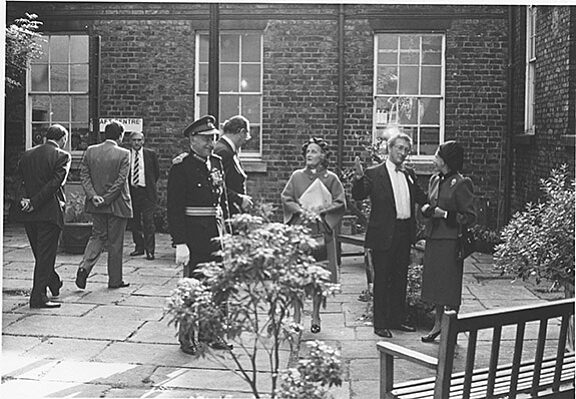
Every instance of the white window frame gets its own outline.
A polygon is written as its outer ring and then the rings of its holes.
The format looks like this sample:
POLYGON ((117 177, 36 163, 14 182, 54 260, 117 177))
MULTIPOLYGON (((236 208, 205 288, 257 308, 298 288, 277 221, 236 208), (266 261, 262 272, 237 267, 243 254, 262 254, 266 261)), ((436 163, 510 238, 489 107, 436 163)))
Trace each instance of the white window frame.
MULTIPOLYGON (((260 81, 259 83, 260 91, 256 92, 248 92, 244 91, 232 92, 224 92, 220 90, 220 95, 224 94, 228 95, 238 93, 239 98, 240 110, 242 106, 242 100, 241 96, 246 95, 257 96, 260 98, 259 117, 260 121, 258 122, 249 119, 251 131, 255 127, 259 127, 259 134, 258 151, 245 151, 240 150, 239 155, 242 159, 253 160, 259 160, 262 158, 263 134, 262 130, 263 86, 263 66, 264 62, 263 35, 261 31, 243 30, 227 30, 220 31, 220 35, 227 34, 236 34, 240 36, 240 56, 242 53, 242 34, 252 34, 260 36, 260 60, 258 63, 260 66, 260 81)), ((199 66, 202 64, 208 64, 208 62, 200 62, 200 35, 208 36, 208 31, 197 31, 195 37, 195 119, 201 117, 200 100, 201 95, 208 96, 208 91, 200 91, 200 70, 199 66)), ((244 62, 240 59, 239 64, 256 64, 256 62, 244 62)), ((240 67, 238 69, 240 83, 242 71, 240 67)), ((225 121, 222 116, 218 122, 221 124, 225 121)), ((220 58, 220 66, 230 62, 223 62, 220 58)), ((222 115, 220 110, 220 116, 222 115)))
MULTIPOLYGON (((50 61, 50 51, 47 56, 48 58, 48 91, 32 91, 32 72, 31 65, 35 63, 34 60, 31 62, 28 70, 26 82, 26 129, 25 148, 30 148, 33 144, 32 133, 33 119, 32 121, 33 99, 34 96, 64 96, 72 98, 76 97, 85 96, 87 103, 88 117, 86 121, 89 130, 90 124, 89 106, 90 102, 89 90, 90 86, 89 82, 90 76, 89 68, 90 66, 90 55, 86 61, 88 69, 87 76, 87 86, 85 91, 74 91, 70 90, 64 91, 52 91, 50 88, 50 69, 54 64, 50 61)), ((51 114, 49 112, 47 123, 49 127, 54 123, 60 123, 69 131, 69 135, 65 149, 73 154, 81 154, 85 150, 71 150, 71 139, 72 131, 71 127, 72 119, 72 101, 70 101, 68 114, 69 114, 68 124, 61 121, 53 121, 51 114)), ((73 37, 84 36, 87 41, 87 52, 89 55, 89 49, 90 41, 89 35, 85 34, 80 35, 67 33, 50 33, 42 36, 43 40, 48 40, 52 37, 60 36, 73 37)), ((70 57, 67 62, 68 68, 68 83, 70 86, 70 69, 69 67, 72 63, 70 57)), ((68 50, 68 58, 70 55, 70 50, 68 50)), ((58 63, 61 66, 66 64, 58 63)))
POLYGON ((524 133, 532 135, 535 134, 535 80, 536 58, 536 26, 537 8, 534 6, 527 6, 526 13, 526 58, 525 62, 526 66, 525 91, 525 108, 524 133))
MULTIPOLYGON (((445 126, 445 81, 446 59, 445 55, 446 47, 446 35, 442 33, 431 32, 408 31, 410 32, 379 32, 375 34, 374 41, 374 74, 373 91, 374 95, 373 108, 373 129, 372 133, 373 139, 373 143, 377 143, 381 134, 378 129, 382 130, 388 124, 381 119, 382 115, 378 113, 378 107, 377 98, 391 96, 377 94, 378 74, 378 42, 381 35, 388 35, 409 36, 420 35, 420 59, 418 65, 420 77, 419 81, 418 94, 403 96, 415 98, 416 100, 428 98, 439 99, 439 126, 421 124, 419 120, 416 125, 404 125, 398 124, 399 127, 405 126, 416 127, 418 136, 421 128, 430 127, 438 127, 439 131, 439 135, 438 139, 440 144, 444 142, 445 126), (436 95, 428 95, 420 94, 422 81, 421 77, 422 69, 422 36, 439 36, 442 40, 441 59, 440 94, 436 95)), ((419 144, 418 137, 413 137, 413 148, 411 158, 414 161, 429 161, 434 158, 434 154, 424 155, 418 155, 419 149, 419 144)), ((401 66, 400 61, 398 61, 398 66, 401 66)), ((392 123, 389 127, 397 124, 392 123)))

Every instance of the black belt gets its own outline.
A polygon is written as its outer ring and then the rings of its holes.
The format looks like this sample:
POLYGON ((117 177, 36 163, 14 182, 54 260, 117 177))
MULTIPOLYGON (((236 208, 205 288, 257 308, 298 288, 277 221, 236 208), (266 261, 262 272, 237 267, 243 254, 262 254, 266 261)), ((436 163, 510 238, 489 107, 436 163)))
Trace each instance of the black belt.
POLYGON ((397 219, 396 218, 395 223, 400 225, 409 224, 411 220, 412 219, 397 219))

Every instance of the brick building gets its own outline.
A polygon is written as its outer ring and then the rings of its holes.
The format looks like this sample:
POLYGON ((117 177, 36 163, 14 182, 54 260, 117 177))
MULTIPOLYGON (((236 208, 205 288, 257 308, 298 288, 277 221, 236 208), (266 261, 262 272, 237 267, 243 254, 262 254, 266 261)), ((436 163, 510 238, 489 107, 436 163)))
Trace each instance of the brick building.
MULTIPOLYGON (((99 118, 133 118, 142 122, 147 144, 159 152, 162 174, 159 186, 161 204, 165 204, 166 179, 171 159, 185 149, 182 129, 209 109, 210 34, 220 34, 218 122, 240 112, 252 121, 252 140, 241 156, 249 175, 248 191, 253 197, 279 206, 279 194, 292 171, 303 165, 299 145, 312 135, 325 137, 334 146, 333 169, 350 168, 355 155, 362 153, 364 136, 378 137, 389 124, 399 124, 414 137, 415 146, 411 160, 424 184, 429 176, 436 147, 445 140, 456 139, 464 143, 468 156, 464 171, 475 181, 483 223, 492 227, 503 224, 510 213, 535 195, 538 177, 546 176, 551 167, 568 161, 574 169, 575 15, 574 7, 535 7, 480 5, 264 4, 21 2, 7 2, 7 21, 34 12, 44 24, 45 56, 33 62, 24 89, 7 93, 5 131, 5 197, 9 200, 12 175, 20 152, 37 142, 48 123, 64 123, 72 131, 71 149, 76 169, 86 145, 99 141, 99 118), (535 43, 535 56, 526 61, 527 29, 535 43), (533 71, 534 90, 526 97, 526 69, 533 71), (525 107, 525 98, 534 98, 530 109, 525 107), (533 116, 527 123, 525 110, 533 116)), ((69 186, 73 186, 78 175, 72 171, 69 186)))

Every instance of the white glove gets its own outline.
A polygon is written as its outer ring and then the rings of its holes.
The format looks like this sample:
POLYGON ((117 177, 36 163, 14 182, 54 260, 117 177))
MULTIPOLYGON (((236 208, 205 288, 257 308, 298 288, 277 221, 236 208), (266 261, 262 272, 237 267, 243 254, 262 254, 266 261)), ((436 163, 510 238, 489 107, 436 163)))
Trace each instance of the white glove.
POLYGON ((180 266, 184 266, 188 264, 190 256, 189 250, 186 244, 177 244, 176 247, 176 265, 180 266))

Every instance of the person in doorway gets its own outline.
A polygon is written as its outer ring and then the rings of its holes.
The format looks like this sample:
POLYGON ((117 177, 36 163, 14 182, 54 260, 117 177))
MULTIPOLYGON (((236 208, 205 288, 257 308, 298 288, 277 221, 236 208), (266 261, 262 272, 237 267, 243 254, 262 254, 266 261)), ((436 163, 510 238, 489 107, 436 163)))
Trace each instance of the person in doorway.
POLYGON ((132 201, 133 211, 133 217, 129 223, 132 232, 132 236, 135 246, 135 250, 129 256, 140 256, 146 254, 146 259, 151 260, 155 260, 155 235, 154 212, 156 207, 157 195, 156 184, 160 174, 159 162, 156 153, 151 149, 144 147, 144 134, 141 132, 133 132, 130 134, 131 156, 131 167, 129 176, 130 186, 130 193, 132 201))
POLYGON ((424 265, 422 279, 422 300, 435 305, 435 322, 431 331, 420 339, 424 342, 433 342, 441 333, 441 321, 445 306, 458 311, 461 301, 463 270, 463 260, 458 255, 458 237, 462 230, 474 222, 476 217, 472 179, 461 175, 464 159, 464 149, 457 141, 448 141, 440 145, 435 155, 434 162, 437 171, 431 178, 429 183, 428 202, 422 208, 422 213, 428 218, 425 231, 426 241, 424 256, 424 265))
POLYGON ((124 126, 119 121, 112 121, 105 126, 105 136, 106 140, 102 143, 90 146, 86 151, 82 162, 80 174, 83 189, 86 195, 86 212, 91 213, 93 218, 92 233, 77 271, 76 284, 78 288, 84 289, 90 272, 100 257, 106 244, 108 248, 108 259, 107 263, 108 279, 108 288, 113 289, 128 287, 129 283, 124 282, 122 272, 124 235, 128 221, 133 215, 128 180, 130 169, 130 151, 120 146, 124 136, 124 126))
POLYGON ((414 171, 403 164, 411 151, 412 143, 410 136, 398 131, 387 142, 388 156, 385 161, 364 171, 358 156, 355 160, 355 171, 352 189, 352 197, 356 200, 362 200, 370 196, 371 207, 365 241, 365 247, 371 251, 374 270, 373 302, 374 322, 374 334, 387 338, 392 338, 392 329, 401 331, 414 332, 415 328, 406 322, 406 300, 407 278, 411 244, 415 241, 416 233, 415 203, 423 205, 427 200, 426 195, 418 185, 414 171))
POLYGON ((59 238, 62 229, 65 197, 63 188, 70 168, 71 160, 70 154, 63 150, 68 140, 68 130, 58 124, 54 124, 47 129, 45 143, 31 148, 24 153, 18 165, 18 172, 22 185, 23 195, 18 204, 17 219, 24 223, 25 229, 35 260, 32 289, 29 302, 30 308, 57 308, 62 305, 48 299, 47 292, 48 287, 53 297, 58 297, 63 283, 55 269, 55 262, 59 238))

